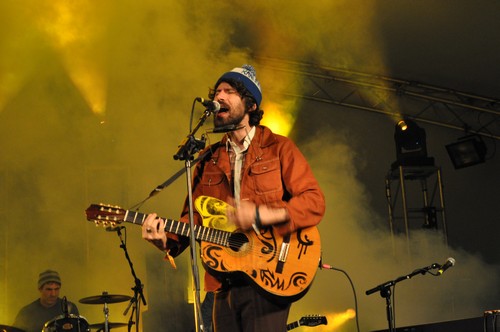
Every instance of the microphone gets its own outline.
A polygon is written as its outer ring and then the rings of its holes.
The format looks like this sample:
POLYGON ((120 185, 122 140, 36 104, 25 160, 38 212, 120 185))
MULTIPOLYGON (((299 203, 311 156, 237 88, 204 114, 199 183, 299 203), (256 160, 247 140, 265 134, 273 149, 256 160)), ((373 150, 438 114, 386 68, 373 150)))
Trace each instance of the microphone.
POLYGON ((442 275, 447 269, 455 265, 455 259, 451 257, 449 257, 445 263, 440 267, 437 273, 438 275, 442 275))
POLYGON ((199 102, 209 110, 214 112, 218 112, 220 109, 220 103, 216 101, 209 100, 205 100, 205 99, 201 97, 197 97, 195 100, 198 102, 199 102))
POLYGON ((67 316, 68 316, 69 312, 68 308, 68 304, 66 296, 64 296, 61 303, 62 308, 61 308, 64 315, 67 316))
POLYGON ((120 231, 121 229, 125 229, 125 226, 118 226, 114 227, 110 226, 105 228, 106 231, 111 232, 120 231))

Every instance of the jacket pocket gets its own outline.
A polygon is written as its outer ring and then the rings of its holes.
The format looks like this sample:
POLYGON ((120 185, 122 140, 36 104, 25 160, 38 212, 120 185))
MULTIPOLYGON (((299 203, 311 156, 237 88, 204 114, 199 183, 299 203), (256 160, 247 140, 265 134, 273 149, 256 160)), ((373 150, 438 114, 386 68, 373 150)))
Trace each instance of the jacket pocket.
POLYGON ((256 194, 263 195, 269 194, 271 193, 282 192, 282 185, 280 163, 278 158, 268 161, 255 163, 251 167, 250 174, 255 186, 255 190, 256 194))
POLYGON ((202 191, 203 195, 219 198, 221 197, 223 188, 224 188, 224 183, 225 175, 219 172, 215 173, 216 172, 205 172, 202 178, 200 183, 202 187, 202 191))

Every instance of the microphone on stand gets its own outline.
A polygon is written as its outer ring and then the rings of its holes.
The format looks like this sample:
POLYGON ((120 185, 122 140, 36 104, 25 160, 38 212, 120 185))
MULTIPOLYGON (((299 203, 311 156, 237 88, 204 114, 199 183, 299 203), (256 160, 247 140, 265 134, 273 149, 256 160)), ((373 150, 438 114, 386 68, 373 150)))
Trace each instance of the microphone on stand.
POLYGON ((197 97, 195 100, 205 106, 207 110, 214 112, 218 112, 219 111, 221 107, 219 102, 211 100, 205 100, 205 99, 201 97, 197 97))
POLYGON ((442 275, 447 269, 454 266, 455 264, 455 259, 451 257, 449 257, 445 263, 440 267, 437 273, 439 274, 437 275, 442 275))
POLYGON ((68 304, 66 296, 65 295, 62 299, 61 306, 62 311, 65 316, 67 317, 69 315, 68 304))

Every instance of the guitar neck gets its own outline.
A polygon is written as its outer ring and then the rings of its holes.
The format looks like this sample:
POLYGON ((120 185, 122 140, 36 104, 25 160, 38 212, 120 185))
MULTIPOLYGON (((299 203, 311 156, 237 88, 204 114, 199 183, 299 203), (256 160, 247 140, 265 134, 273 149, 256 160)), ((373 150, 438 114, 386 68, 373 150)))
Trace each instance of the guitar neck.
POLYGON ((296 328, 300 326, 300 322, 299 321, 295 321, 295 322, 287 324, 287 331, 289 331, 296 328))
MULTIPOLYGON (((194 233, 196 240, 198 240, 228 247, 229 246, 228 239, 231 233, 225 231, 198 225, 194 225, 194 233)), ((188 223, 166 218, 161 218, 165 223, 164 231, 186 237, 190 237, 190 228, 188 223)), ((124 219, 124 221, 138 225, 142 225, 147 216, 146 214, 127 210, 124 219)))

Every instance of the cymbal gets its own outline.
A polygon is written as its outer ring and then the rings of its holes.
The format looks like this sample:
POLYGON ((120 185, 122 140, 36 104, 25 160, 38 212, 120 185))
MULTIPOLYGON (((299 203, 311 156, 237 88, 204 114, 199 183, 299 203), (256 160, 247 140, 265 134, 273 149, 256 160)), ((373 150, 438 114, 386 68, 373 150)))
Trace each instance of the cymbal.
POLYGON ((25 332, 25 331, 18 328, 12 326, 2 325, 0 323, 0 332, 25 332))
MULTIPOLYGON (((128 326, 128 324, 127 323, 113 322, 108 322, 108 327, 109 329, 114 328, 128 326)), ((89 325, 89 328, 94 329, 103 329, 105 328, 105 324, 104 322, 102 323, 98 323, 89 325)))
POLYGON ((116 295, 104 293, 102 295, 92 296, 80 299, 79 302, 85 304, 94 304, 115 303, 124 302, 130 300, 131 298, 130 296, 122 295, 116 295))

